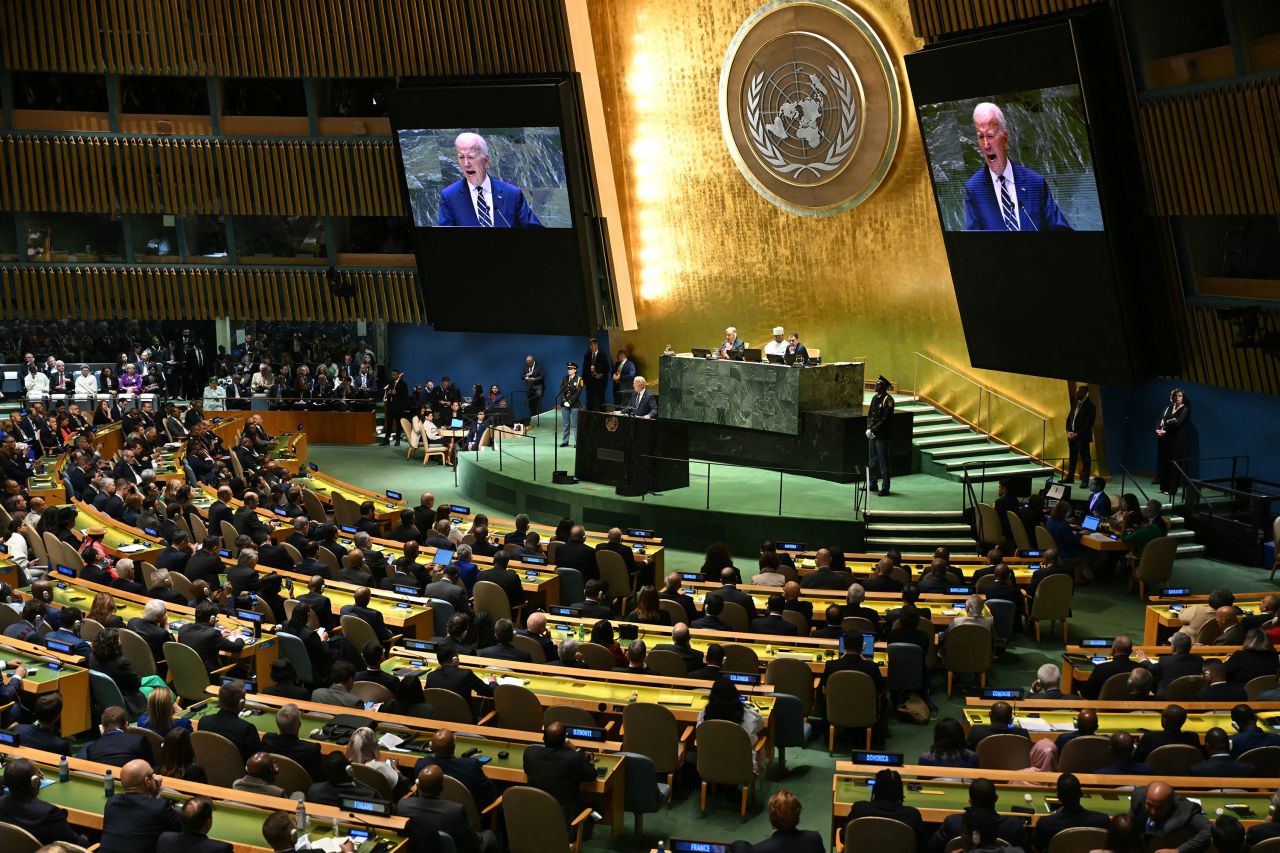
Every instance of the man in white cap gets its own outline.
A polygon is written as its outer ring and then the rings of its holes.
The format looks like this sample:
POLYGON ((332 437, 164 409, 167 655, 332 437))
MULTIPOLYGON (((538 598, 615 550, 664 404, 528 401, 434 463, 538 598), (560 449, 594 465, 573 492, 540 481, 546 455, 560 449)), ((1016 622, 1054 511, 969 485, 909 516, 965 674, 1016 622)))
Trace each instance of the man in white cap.
POLYGON ((787 347, 784 335, 784 327, 780 326, 775 326, 772 331, 773 339, 765 345, 763 352, 766 359, 772 355, 781 356, 785 355, 787 347))

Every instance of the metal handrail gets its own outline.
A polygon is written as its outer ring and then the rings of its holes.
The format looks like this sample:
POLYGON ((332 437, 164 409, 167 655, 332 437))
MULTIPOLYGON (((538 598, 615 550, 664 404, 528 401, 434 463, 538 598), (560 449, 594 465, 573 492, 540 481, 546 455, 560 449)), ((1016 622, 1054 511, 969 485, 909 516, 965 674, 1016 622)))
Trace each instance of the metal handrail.
POLYGON ((1122 476, 1120 492, 1121 497, 1125 493, 1127 480, 1129 477, 1135 480, 1135 486, 1142 496, 1144 501, 1151 500, 1140 484, 1137 476, 1130 471, 1123 464, 1119 466, 1122 472, 1122 476))
MULTIPOLYGON (((913 351, 916 360, 913 361, 913 395, 916 400, 925 399, 919 391, 918 370, 919 358, 943 369, 966 382, 977 387, 979 392, 977 418, 971 425, 989 437, 995 437, 991 429, 991 404, 988 399, 986 406, 987 416, 985 426, 982 419, 984 396, 997 398, 1014 406, 1041 420, 1042 426, 1041 444, 1037 455, 1026 454, 1041 461, 1047 444, 1047 431, 1048 417, 1033 410, 992 389, 976 380, 933 358, 917 351, 913 351)), ((943 408, 937 403, 930 400, 933 405, 943 408)), ((1006 446, 1013 447, 1011 443, 1005 441, 1006 446)))

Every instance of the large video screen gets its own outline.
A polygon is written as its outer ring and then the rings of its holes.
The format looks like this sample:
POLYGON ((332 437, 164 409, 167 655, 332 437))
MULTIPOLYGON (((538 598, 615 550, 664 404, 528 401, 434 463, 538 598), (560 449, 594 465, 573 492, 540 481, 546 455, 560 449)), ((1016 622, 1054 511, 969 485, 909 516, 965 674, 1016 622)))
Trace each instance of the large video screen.
POLYGON ((414 225, 421 228, 434 226, 507 228, 526 227, 573 228, 561 135, 558 127, 452 128, 402 129, 397 131, 401 159, 414 225))
POLYGON ((590 178, 586 136, 580 121, 577 81, 571 74, 545 77, 454 79, 410 84, 389 94, 388 104, 406 209, 410 212, 419 281, 429 323, 440 330, 561 334, 584 334, 599 327, 602 276, 608 276, 590 178))
POLYGON ((949 231, 1102 231, 1103 223, 1080 86, 1064 85, 1002 94, 994 94, 921 105, 918 112, 943 228, 949 231))
POLYGON ((1168 342, 1149 341, 1152 312, 1158 313, 1158 243, 1147 207, 1133 119, 1123 86, 1123 67, 1107 15, 1085 11, 1064 22, 1021 31, 932 46, 905 58, 970 363, 979 368, 1122 385, 1154 372, 1170 350, 1168 342))

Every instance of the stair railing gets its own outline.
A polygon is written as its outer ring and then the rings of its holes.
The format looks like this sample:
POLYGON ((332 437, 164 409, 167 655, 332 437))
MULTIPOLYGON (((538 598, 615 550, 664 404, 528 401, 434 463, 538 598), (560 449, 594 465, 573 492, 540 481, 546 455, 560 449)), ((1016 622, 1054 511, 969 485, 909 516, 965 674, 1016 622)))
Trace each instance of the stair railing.
MULTIPOLYGON (((922 400, 970 426, 983 435, 1038 461, 1042 461, 1047 447, 1047 417, 995 391, 932 357, 916 351, 913 355, 913 395, 916 400, 922 400), (1000 428, 993 416, 993 401, 999 401, 995 408, 1006 403, 1031 416, 1033 425, 1038 420, 1040 429, 1039 445, 1035 454, 1022 449, 1015 444, 1016 436, 1002 437, 1000 428), (955 403, 939 394, 928 394, 921 386, 922 367, 926 372, 930 366, 940 368, 948 374, 948 378, 958 379, 965 384, 955 403)), ((1030 431, 1034 435, 1034 425, 1030 431)))

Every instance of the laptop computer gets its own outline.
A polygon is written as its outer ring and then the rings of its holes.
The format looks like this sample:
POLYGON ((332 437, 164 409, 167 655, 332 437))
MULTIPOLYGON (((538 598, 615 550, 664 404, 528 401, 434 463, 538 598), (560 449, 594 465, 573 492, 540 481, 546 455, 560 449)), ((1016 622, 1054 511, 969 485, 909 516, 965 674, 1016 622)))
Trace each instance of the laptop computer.
POLYGON ((711 349, 699 348, 692 348, 691 353, 694 358, 709 358, 713 355, 711 349))
POLYGON ((1101 519, 1095 516, 1087 516, 1083 518, 1081 525, 1084 530, 1092 532, 1098 530, 1100 525, 1101 519))
POLYGON ((750 348, 743 351, 743 359, 747 362, 758 363, 762 361, 762 350, 758 348, 750 348))
POLYGON ((788 363, 785 356, 780 354, 770 353, 766 355, 767 362, 773 364, 784 364, 788 363))
POLYGON ((745 351, 728 350, 727 354, 729 360, 740 361, 745 361, 745 351))
POLYGON ((455 430, 463 428, 464 423, 461 419, 453 418, 450 423, 450 428, 455 430))

